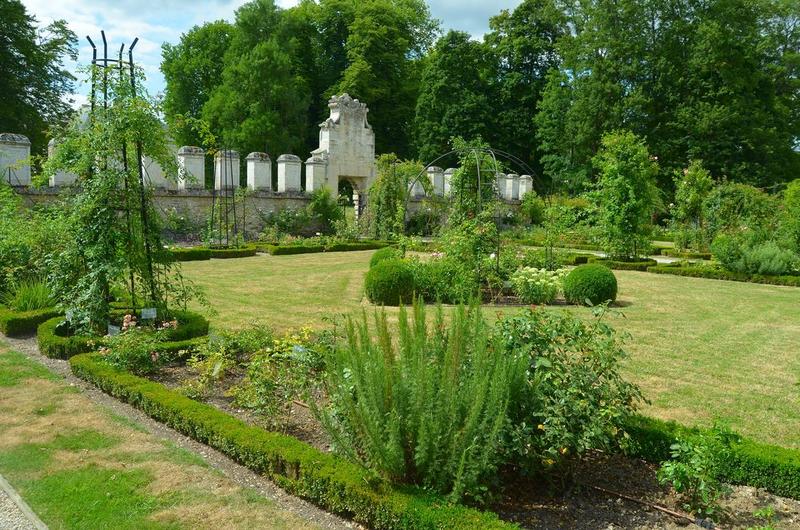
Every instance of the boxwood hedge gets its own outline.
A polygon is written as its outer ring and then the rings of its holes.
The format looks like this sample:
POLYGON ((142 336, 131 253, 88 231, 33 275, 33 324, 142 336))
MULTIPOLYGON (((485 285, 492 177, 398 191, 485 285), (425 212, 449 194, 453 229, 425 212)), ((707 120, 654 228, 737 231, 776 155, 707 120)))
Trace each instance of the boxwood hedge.
POLYGON ((800 275, 792 276, 772 276, 731 272, 723 269, 704 266, 683 266, 679 264, 667 264, 648 267, 647 271, 652 273, 665 274, 702 278, 756 283, 787 286, 800 287, 800 275))
POLYGON ((602 265, 615 270, 627 270, 645 272, 647 271, 648 267, 654 266, 658 264, 656 260, 649 258, 641 258, 634 261, 621 261, 594 256, 588 259, 588 263, 594 263, 602 265))
POLYGON ((62 314, 60 311, 54 308, 50 308, 20 312, 12 310, 6 307, 0 306, 0 332, 10 337, 15 337, 34 334, 41 323, 62 314))
MULTIPOLYGON (((37 331, 37 341, 41 353, 48 357, 60 359, 68 359, 77 354, 94 351, 102 345, 102 338, 82 335, 65 336, 59 332, 58 325, 65 320, 61 315, 46 321, 40 325, 37 331)), ((161 344, 159 350, 166 353, 177 353, 183 351, 189 352, 194 350, 204 341, 209 329, 209 321, 201 315, 188 311, 176 311, 174 315, 180 324, 177 328, 164 331, 164 340, 161 344)), ((120 316, 126 312, 123 310, 117 310, 113 313, 120 316)))
MULTIPOLYGON (((760 443, 742 438, 741 441, 732 445, 730 453, 720 464, 720 479, 729 483, 763 488, 777 495, 800 499, 800 450, 790 449, 760 443)), ((651 462, 661 462, 670 459, 670 446, 679 438, 690 439, 701 434, 701 429, 682 426, 674 422, 668 422, 640 416, 634 416, 625 427, 633 442, 629 454, 651 462)))
POLYGON ((310 244, 286 245, 266 244, 258 245, 258 249, 273 255, 289 255, 309 253, 354 251, 371 250, 383 248, 392 244, 391 242, 366 240, 366 241, 335 243, 327 245, 316 245, 310 244))
POLYGON ((211 251, 209 248, 201 247, 191 247, 189 248, 173 248, 169 250, 174 260, 182 262, 187 261, 211 260, 211 251))
POLYGON ((448 504, 444 499, 414 487, 398 487, 380 480, 359 466, 315 448, 290 436, 272 432, 250 425, 211 406, 188 398, 159 384, 116 369, 100 360, 96 354, 82 354, 70 359, 72 371, 79 377, 92 383, 104 391, 140 409, 150 416, 199 441, 215 448, 242 464, 269 477, 287 491, 317 504, 327 510, 347 516, 376 529, 430 530, 437 529, 510 529, 518 526, 499 520, 494 513, 480 511, 460 505, 448 504))

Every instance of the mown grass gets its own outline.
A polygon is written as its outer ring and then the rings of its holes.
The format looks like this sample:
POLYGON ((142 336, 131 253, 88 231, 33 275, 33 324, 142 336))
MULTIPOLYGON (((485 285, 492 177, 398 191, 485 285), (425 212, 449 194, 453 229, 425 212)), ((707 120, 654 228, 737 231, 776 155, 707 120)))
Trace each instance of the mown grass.
MULTIPOLYGON (((613 326, 630 334, 627 348, 631 356, 624 362, 625 373, 642 388, 653 404, 643 407, 646 414, 691 424, 707 426, 719 421, 752 438, 789 447, 800 447, 800 289, 794 288, 618 271, 620 307, 609 318, 613 326)), ((211 324, 217 328, 241 328, 253 322, 266 323, 279 330, 307 325, 325 327, 327 318, 349 313, 369 305, 363 298, 363 280, 372 251, 284 256, 259 256, 251 258, 184 263, 185 274, 204 287, 212 307, 218 312, 211 324)), ((490 307, 486 314, 513 313, 519 308, 490 307)), ((589 310, 572 308, 588 317, 589 310)))
POLYGON ((197 456, 149 434, 138 424, 117 416, 90 401, 59 378, 21 354, 9 351, 0 344, 0 471, 45 523, 52 529, 112 528, 117 529, 184 528, 269 528, 290 529, 315 527, 252 491, 236 485, 197 456))

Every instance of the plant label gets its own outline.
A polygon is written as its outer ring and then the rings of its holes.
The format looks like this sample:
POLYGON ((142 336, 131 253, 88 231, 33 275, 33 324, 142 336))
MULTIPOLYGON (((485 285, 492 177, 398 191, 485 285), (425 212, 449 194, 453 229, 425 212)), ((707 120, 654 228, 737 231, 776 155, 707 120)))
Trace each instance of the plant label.
POLYGON ((70 323, 74 322, 73 321, 74 314, 72 310, 67 310, 65 314, 66 321, 70 323))
POLYGON ((120 334, 121 328, 118 326, 116 326, 109 324, 107 328, 107 334, 110 336, 115 336, 120 334))
POLYGON ((142 320, 153 320, 157 317, 157 312, 156 308, 143 308, 141 312, 141 316, 142 320))

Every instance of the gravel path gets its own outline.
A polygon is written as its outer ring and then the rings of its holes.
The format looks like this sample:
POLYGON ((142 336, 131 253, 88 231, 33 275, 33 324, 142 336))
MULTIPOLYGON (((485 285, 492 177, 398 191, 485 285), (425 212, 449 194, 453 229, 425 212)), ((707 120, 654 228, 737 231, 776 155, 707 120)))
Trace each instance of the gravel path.
MULTIPOLYGON (((102 392, 92 385, 74 376, 67 361, 47 358, 40 353, 35 338, 14 339, 0 334, 0 338, 13 349, 44 365, 62 377, 72 386, 78 387, 91 401, 139 424, 155 437, 171 441, 180 447, 200 456, 211 466, 217 469, 234 482, 243 487, 255 489, 263 496, 275 502, 280 508, 293 513, 325 529, 364 529, 361 525, 329 513, 303 500, 288 494, 268 479, 237 463, 218 451, 194 440, 154 420, 140 411, 102 392)), ((5 530, 4 522, 0 514, 0 529, 5 530)))
POLYGON ((47 528, 30 509, 1 475, 0 478, 0 528, 4 530, 41 530, 47 528), (24 510, 20 505, 24 506, 24 510))

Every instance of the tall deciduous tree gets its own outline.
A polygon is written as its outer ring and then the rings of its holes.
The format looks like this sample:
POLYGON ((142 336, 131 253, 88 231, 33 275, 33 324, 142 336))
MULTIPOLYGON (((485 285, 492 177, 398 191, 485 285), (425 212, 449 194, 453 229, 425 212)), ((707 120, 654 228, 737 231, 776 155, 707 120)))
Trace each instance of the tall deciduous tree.
POLYGON ((595 177, 590 160, 597 150, 603 133, 618 128, 628 128, 646 139, 651 152, 662 160, 661 183, 666 189, 672 186, 671 174, 695 158, 702 159, 714 177, 765 185, 791 178, 798 170, 800 155, 795 148, 800 137, 796 118, 800 105, 798 76, 800 37, 797 21, 800 11, 799 4, 780 0, 720 0, 708 3, 697 0, 653 0, 646 2, 630 0, 586 0, 562 7, 574 32, 561 38, 557 48, 563 59, 558 72, 551 74, 537 119, 545 169, 555 178, 586 182, 595 177))
POLYGON ((473 138, 491 138, 495 121, 495 102, 490 93, 491 82, 496 73, 495 64, 484 45, 471 39, 470 34, 451 30, 437 42, 426 62, 422 76, 420 94, 417 101, 414 128, 414 137, 418 155, 422 160, 430 161, 450 150, 452 139, 456 137, 473 138))
POLYGON ((368 104, 371 110, 370 121, 376 133, 376 150, 381 153, 393 152, 403 157, 410 152, 410 133, 419 87, 420 67, 417 59, 427 50, 437 26, 431 19, 427 6, 422 0, 370 0, 359 5, 355 19, 350 26, 346 43, 347 65, 339 82, 330 90, 329 94, 346 92, 368 104))
POLYGON ((525 0, 512 11, 505 10, 490 20, 491 31, 484 39, 494 56, 498 71, 494 81, 495 88, 492 92, 492 105, 495 122, 492 135, 487 136, 493 145, 520 158, 531 166, 535 172, 541 175, 540 151, 537 145, 534 117, 538 111, 542 92, 547 82, 548 73, 559 65, 560 60, 556 50, 556 44, 567 32, 566 17, 553 0, 525 0))
POLYGON ((216 21, 195 27, 181 36, 180 43, 173 45, 166 42, 162 47, 162 62, 161 67, 166 83, 166 87, 163 105, 173 138, 178 145, 199 145, 201 141, 197 134, 182 118, 200 119, 202 115, 202 109, 216 88, 222 83, 223 59, 230 45, 234 29, 232 25, 225 21, 216 21))
POLYGON ((36 19, 28 14, 23 4, 17 0, 4 0, 0 6, 0 93, 4 97, 0 109, 0 131, 24 134, 30 138, 33 152, 44 152, 47 146, 47 128, 65 123, 70 113, 70 102, 67 97, 73 90, 74 77, 65 69, 64 62, 67 58, 75 60, 77 56, 76 37, 63 20, 56 21, 42 28, 37 28, 36 19))
POLYGON ((241 7, 236 14, 236 30, 224 58, 225 65, 222 75, 222 84, 217 87, 203 108, 202 115, 223 146, 236 149, 245 154, 252 151, 267 151, 274 154, 303 152, 309 95, 307 86, 302 77, 296 75, 292 55, 295 44, 284 23, 284 12, 270 0, 256 0, 241 7))
POLYGON ((625 258, 634 257, 648 244, 652 218, 658 199, 658 190, 656 186, 656 178, 659 168, 654 158, 649 154, 644 141, 629 131, 617 131, 603 135, 600 152, 592 159, 599 175, 594 193, 598 206, 598 224, 602 231, 605 250, 613 257, 625 258))

